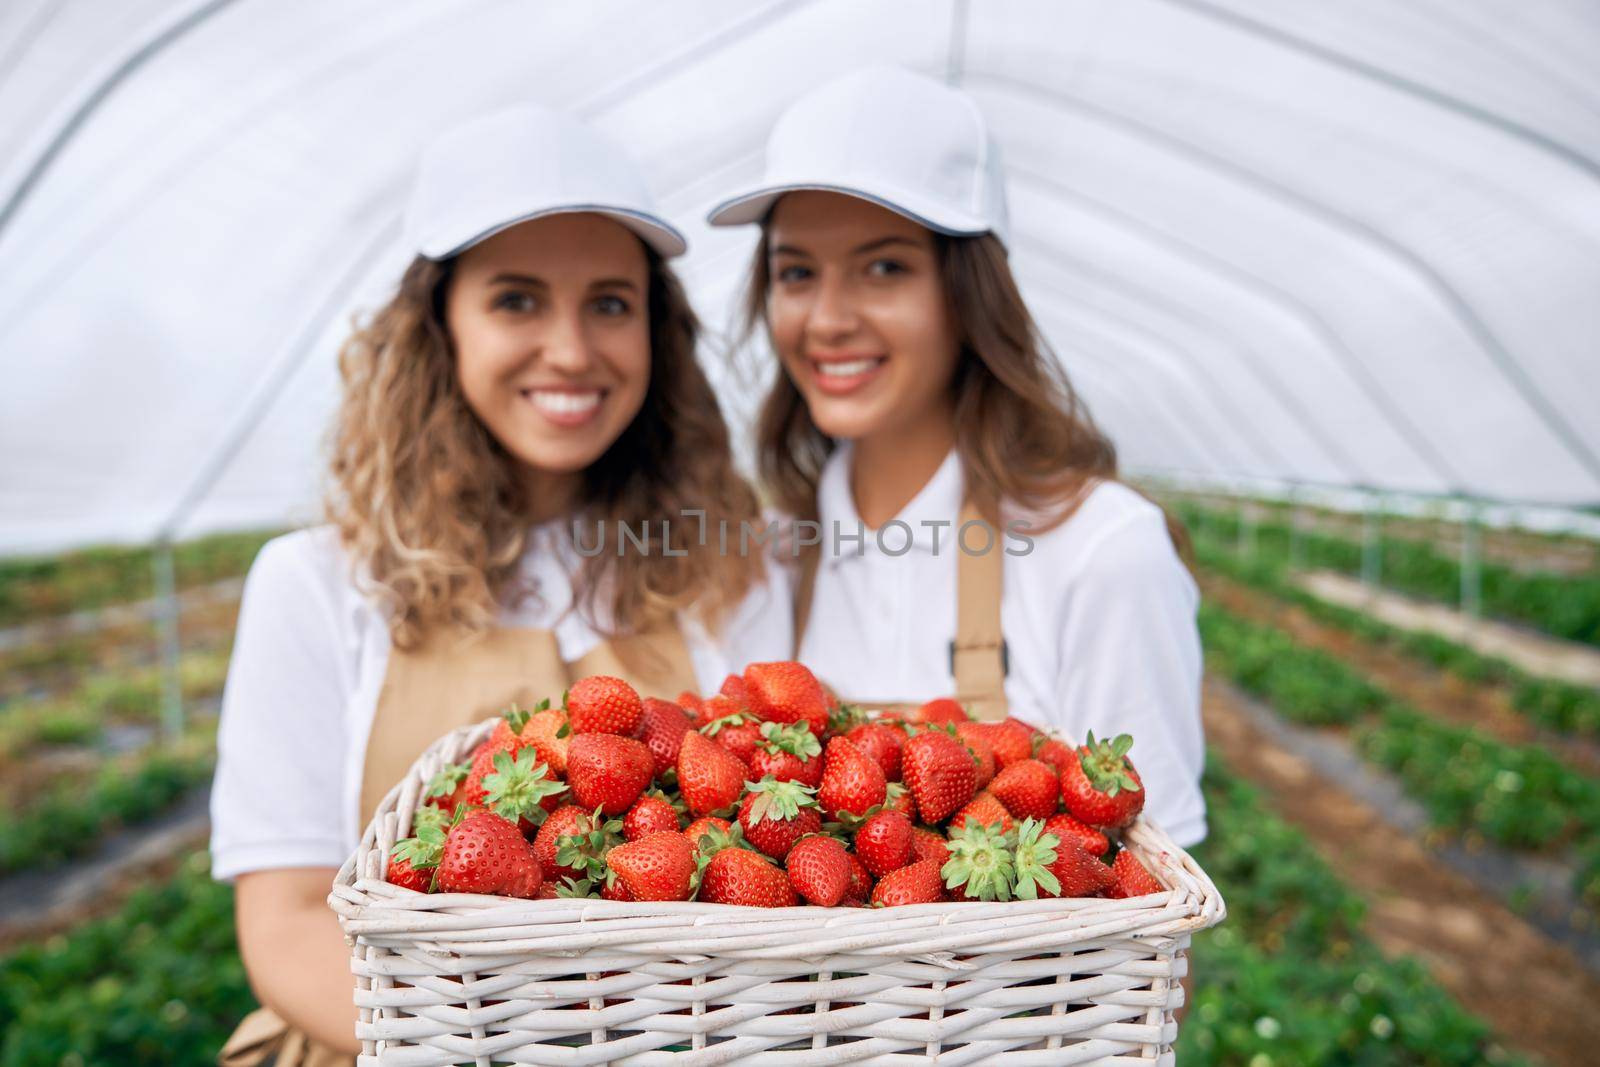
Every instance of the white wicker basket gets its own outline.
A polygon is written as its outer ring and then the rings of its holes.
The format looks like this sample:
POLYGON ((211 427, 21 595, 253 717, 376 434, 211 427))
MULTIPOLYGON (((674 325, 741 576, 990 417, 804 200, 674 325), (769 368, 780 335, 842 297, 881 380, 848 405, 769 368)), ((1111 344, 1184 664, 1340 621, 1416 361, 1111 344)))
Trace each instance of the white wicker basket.
POLYGON ((392 843, 405 836, 422 788, 443 763, 459 760, 492 731, 493 720, 455 731, 432 746, 380 806, 358 849, 340 871, 329 899, 352 945, 363 1067, 520 1064, 702 1067, 710 1064, 812 1065, 1170 1065, 1190 935, 1223 921, 1224 903, 1206 874, 1156 826, 1140 819, 1123 840, 1170 891, 1129 899, 1080 899, 920 905, 885 909, 745 908, 699 903, 624 903, 593 899, 523 900, 473 894, 420 894, 382 881, 392 843))

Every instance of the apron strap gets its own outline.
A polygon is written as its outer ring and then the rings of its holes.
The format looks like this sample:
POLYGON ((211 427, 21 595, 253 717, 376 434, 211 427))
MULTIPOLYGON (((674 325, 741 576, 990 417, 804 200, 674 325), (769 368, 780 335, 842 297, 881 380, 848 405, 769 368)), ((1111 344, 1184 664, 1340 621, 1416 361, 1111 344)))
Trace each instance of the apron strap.
POLYGON ((987 524, 971 499, 964 501, 955 540, 958 555, 956 636, 949 644, 951 671, 956 683, 956 699, 976 720, 993 721, 1004 719, 1009 712, 1003 684, 1009 668, 1008 648, 1004 639, 1001 618, 1004 554, 997 529, 987 524), (970 523, 982 523, 990 534, 987 550, 977 556, 962 550, 961 532, 970 523))
MULTIPOLYGON (((975 718, 985 721, 1003 720, 1009 712, 1003 684, 1009 669, 1009 658, 1001 621, 1004 557, 998 531, 989 525, 991 537, 987 551, 977 556, 961 550, 960 532, 969 523, 986 521, 970 498, 963 504, 954 542, 958 553, 956 638, 949 642, 949 662, 956 689, 955 697, 975 718)), ((803 548, 795 597, 795 649, 798 654, 808 621, 820 559, 820 546, 808 545, 803 548)))

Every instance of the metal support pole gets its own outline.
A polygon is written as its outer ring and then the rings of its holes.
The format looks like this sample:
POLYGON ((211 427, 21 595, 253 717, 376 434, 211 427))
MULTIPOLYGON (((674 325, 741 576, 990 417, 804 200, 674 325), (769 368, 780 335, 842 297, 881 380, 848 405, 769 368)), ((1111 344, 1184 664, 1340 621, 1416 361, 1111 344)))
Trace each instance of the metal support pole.
POLYGON ((1303 509, 1298 488, 1292 494, 1291 499, 1289 539, 1289 565, 1292 570, 1298 571, 1304 568, 1304 546, 1302 536, 1302 525, 1303 509))
POLYGON ((1382 499, 1380 494, 1371 494, 1369 497, 1363 523, 1362 582, 1370 589, 1375 591, 1381 580, 1381 527, 1382 499))
POLYGON ((1253 559, 1256 551, 1256 526, 1253 505, 1245 498, 1241 498, 1238 509, 1237 554, 1243 560, 1253 559))
POLYGON ((1461 612, 1469 618, 1474 620, 1481 615, 1481 535, 1478 504, 1469 503, 1463 523, 1460 582, 1461 612))
POLYGON ((168 743, 175 743, 182 735, 184 724, 183 700, 180 671, 179 606, 176 593, 173 550, 170 540, 163 538, 156 544, 153 559, 162 668, 162 714, 163 736, 168 743))

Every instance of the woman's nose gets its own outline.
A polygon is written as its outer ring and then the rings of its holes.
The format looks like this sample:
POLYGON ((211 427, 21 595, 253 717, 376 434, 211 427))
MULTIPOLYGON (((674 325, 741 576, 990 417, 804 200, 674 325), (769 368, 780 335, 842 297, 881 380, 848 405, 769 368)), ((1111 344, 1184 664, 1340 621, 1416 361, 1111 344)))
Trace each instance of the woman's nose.
POLYGON ((835 338, 847 335, 855 330, 859 322, 851 293, 836 272, 824 272, 819 280, 814 301, 809 311, 806 324, 807 331, 819 338, 835 338))
POLYGON ((540 360, 548 366, 569 374, 576 374, 587 370, 593 360, 588 337, 578 308, 562 311, 552 316, 547 329, 540 339, 540 360))

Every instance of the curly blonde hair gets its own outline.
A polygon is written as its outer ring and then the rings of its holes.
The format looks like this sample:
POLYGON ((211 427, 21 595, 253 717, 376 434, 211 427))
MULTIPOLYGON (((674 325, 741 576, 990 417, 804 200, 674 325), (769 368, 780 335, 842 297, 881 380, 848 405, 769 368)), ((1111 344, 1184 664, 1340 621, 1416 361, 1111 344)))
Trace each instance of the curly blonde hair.
MULTIPOLYGON (((500 606, 536 592, 519 581, 531 523, 517 463, 472 412, 460 387, 443 305, 454 261, 435 262, 419 256, 409 265, 394 296, 348 339, 338 358, 345 391, 332 436, 332 476, 325 507, 350 555, 390 610, 391 641, 404 650, 418 647, 440 628, 480 632, 493 626, 500 606)), ((608 450, 584 472, 583 498, 572 520, 647 529, 643 551, 587 554, 575 579, 576 604, 604 634, 638 632, 691 605, 709 623, 739 602, 763 571, 760 555, 720 555, 692 542, 688 523, 674 523, 668 543, 661 522, 691 508, 704 510, 706 525, 754 520, 760 510, 755 493, 734 468, 727 428, 712 389, 694 355, 699 325, 679 281, 655 251, 648 249, 651 378, 641 411, 608 450), (610 603, 596 603, 605 589, 610 603)))

